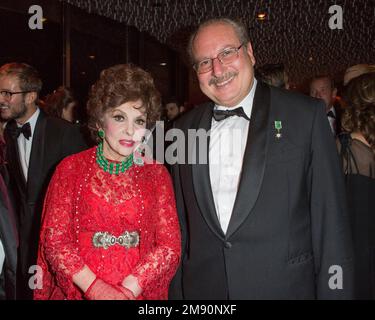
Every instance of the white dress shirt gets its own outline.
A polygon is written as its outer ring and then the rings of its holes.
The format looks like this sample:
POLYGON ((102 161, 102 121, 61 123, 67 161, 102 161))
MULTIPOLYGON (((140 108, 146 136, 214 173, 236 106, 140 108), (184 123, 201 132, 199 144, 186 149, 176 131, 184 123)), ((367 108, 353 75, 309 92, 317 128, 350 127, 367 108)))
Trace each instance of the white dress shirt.
MULTIPOLYGON (((330 117, 331 116, 327 116, 331 129, 332 132, 335 136, 336 134, 336 118, 330 117)), ((330 110, 328 110, 327 114, 332 111, 333 115, 336 117, 336 112, 334 107, 332 106, 330 110)))
POLYGON ((0 238, 0 273, 1 275, 5 259, 5 252, 0 238))
MULTIPOLYGON (((249 121, 242 117, 233 116, 220 121, 212 119, 209 150, 209 169, 210 179, 215 206, 219 222, 224 233, 226 233, 232 213, 237 193, 242 167, 243 158, 246 145, 249 126, 249 121)), ((215 109, 223 110, 234 109, 238 107, 242 107, 247 116, 251 119, 251 114, 257 81, 254 77, 254 83, 248 95, 236 106, 231 108, 215 105, 215 109)))
MULTIPOLYGON (((26 123, 30 123, 31 131, 31 137, 27 140, 22 133, 21 133, 17 139, 19 151, 20 161, 25 179, 27 182, 28 176, 28 171, 31 151, 33 138, 36 124, 40 112, 39 108, 38 108, 25 124, 26 123)), ((23 126, 17 123, 18 128, 23 126)))

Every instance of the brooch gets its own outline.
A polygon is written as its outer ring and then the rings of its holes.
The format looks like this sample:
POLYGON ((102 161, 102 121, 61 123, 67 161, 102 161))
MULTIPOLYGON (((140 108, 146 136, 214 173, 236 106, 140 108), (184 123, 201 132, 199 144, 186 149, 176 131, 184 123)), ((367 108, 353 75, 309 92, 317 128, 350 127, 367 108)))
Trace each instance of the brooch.
POLYGON ((277 119, 274 123, 274 126, 277 131, 276 135, 274 136, 278 139, 280 139, 282 136, 281 132, 282 126, 282 122, 278 120, 277 119))

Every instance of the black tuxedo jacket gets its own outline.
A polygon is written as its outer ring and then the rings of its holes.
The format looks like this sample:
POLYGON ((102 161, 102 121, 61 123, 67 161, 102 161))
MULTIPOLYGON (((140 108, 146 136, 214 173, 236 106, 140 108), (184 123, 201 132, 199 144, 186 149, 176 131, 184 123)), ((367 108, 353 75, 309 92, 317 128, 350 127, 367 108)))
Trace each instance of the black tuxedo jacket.
POLYGON ((336 128, 336 136, 338 136, 341 132, 342 134, 343 129, 341 125, 341 120, 343 111, 341 106, 337 103, 335 104, 334 105, 335 110, 336 116, 335 114, 336 128))
POLYGON ((5 136, 7 147, 7 151, 8 169, 16 201, 16 211, 18 214, 18 219, 20 239, 20 245, 18 261, 21 280, 26 286, 30 276, 28 273, 29 267, 36 264, 41 214, 43 206, 44 196, 55 167, 61 160, 67 156, 84 150, 87 146, 79 130, 79 127, 61 119, 49 117, 41 110, 40 114, 37 120, 33 138, 29 166, 27 184, 25 180, 20 162, 17 139, 11 135, 12 126, 16 126, 15 120, 10 121, 5 128, 5 136))
MULTIPOLYGON (((2 272, 0 275, 0 299, 14 300, 16 297, 16 279, 17 253, 18 235, 17 235, 15 218, 12 211, 9 208, 9 195, 7 200, 6 195, 0 192, 0 237, 5 253, 5 259, 2 272)), ((5 187, 4 181, 0 181, 1 184, 5 187)), ((0 179, 3 180, 1 175, 0 179)))
MULTIPOLYGON (((170 287, 170 299, 307 299, 352 298, 353 255, 347 213, 344 183, 335 143, 328 124, 323 104, 317 100, 268 86, 259 82, 256 89, 239 187, 227 233, 223 233, 217 217, 210 182, 208 164, 188 164, 186 155, 172 168, 178 212, 182 231, 183 252, 181 265, 170 287), (281 138, 276 137, 275 121, 282 121, 281 138), (341 288, 335 277, 340 275, 343 271, 343 289, 336 289, 335 283, 341 288)), ((196 108, 177 121, 176 128, 182 129, 187 138, 187 129, 210 129, 212 116, 213 104, 209 103, 196 108)), ((198 140, 192 142, 186 138, 186 153, 199 156, 198 140)))

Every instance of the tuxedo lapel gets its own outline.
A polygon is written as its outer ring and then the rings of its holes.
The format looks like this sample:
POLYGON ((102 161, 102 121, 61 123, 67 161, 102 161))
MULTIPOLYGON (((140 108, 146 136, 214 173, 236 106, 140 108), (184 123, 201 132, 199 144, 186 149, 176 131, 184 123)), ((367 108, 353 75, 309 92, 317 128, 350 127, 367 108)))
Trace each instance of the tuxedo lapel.
POLYGON ((265 160, 268 143, 267 126, 269 118, 270 100, 270 88, 259 81, 255 93, 254 99, 245 152, 243 160, 242 171, 238 190, 231 218, 226 235, 227 239, 236 231, 245 220, 251 212, 257 199, 261 186, 264 174, 265 166, 265 160))
MULTIPOLYGON (((194 190, 198 205, 203 216, 207 224, 214 234, 216 234, 219 238, 224 239, 224 235, 217 217, 210 180, 209 171, 209 136, 207 142, 207 147, 202 149, 201 151, 207 153, 203 155, 199 154, 199 145, 203 142, 199 139, 195 139, 194 144, 191 145, 192 155, 196 159, 196 164, 190 164, 191 171, 194 190), (202 164, 199 163, 200 157, 206 159, 206 163, 202 164)), ((212 117, 213 109, 213 105, 211 102, 204 110, 202 116, 199 121, 198 128, 208 133, 211 128, 212 117)), ((190 143, 188 149, 190 148, 190 143)))
POLYGON ((29 164, 27 186, 28 195, 29 201, 34 202, 37 200, 36 198, 40 188, 38 187, 42 178, 44 160, 45 152, 46 136, 45 132, 46 124, 46 116, 41 110, 36 123, 33 135, 32 145, 29 164))

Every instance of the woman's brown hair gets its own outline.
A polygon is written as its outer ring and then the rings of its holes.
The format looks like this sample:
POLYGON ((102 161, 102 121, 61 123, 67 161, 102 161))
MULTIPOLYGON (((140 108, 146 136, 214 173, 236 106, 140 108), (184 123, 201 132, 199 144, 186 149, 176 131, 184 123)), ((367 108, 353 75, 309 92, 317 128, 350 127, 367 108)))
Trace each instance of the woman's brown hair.
POLYGON ((349 83, 345 94, 347 106, 342 117, 342 127, 349 132, 360 132, 370 145, 375 154, 375 73, 367 73, 351 80, 349 83))
POLYGON ((47 96, 45 100, 45 104, 46 112, 50 115, 56 117, 61 118, 63 113, 63 109, 67 107, 70 103, 77 103, 77 101, 74 96, 73 91, 69 88, 61 86, 60 87, 56 89, 53 93, 47 96))
POLYGON ((152 77, 149 73, 134 65, 130 64, 121 64, 109 68, 102 71, 99 79, 91 88, 87 105, 87 110, 89 118, 88 122, 88 126, 94 139, 98 142, 97 135, 97 125, 102 123, 103 116, 109 110, 127 102, 141 100, 147 119, 148 124, 153 123, 160 118, 161 100, 160 94, 156 88, 152 77))

